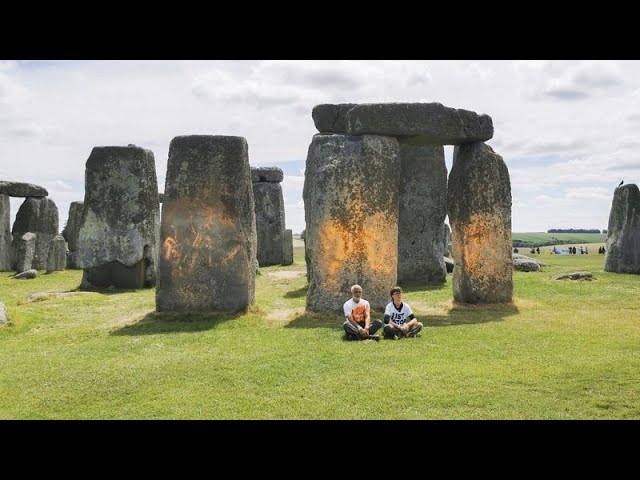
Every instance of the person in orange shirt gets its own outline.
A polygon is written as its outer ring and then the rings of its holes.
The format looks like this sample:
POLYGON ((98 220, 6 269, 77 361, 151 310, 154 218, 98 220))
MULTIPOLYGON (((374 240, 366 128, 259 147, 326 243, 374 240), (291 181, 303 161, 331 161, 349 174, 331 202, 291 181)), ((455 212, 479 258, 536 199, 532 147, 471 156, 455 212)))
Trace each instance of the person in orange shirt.
POLYGON ((383 324, 380 320, 375 320, 371 321, 370 314, 370 303, 362 298, 362 287, 356 284, 351 287, 352 298, 346 301, 343 306, 343 310, 346 321, 342 324, 348 340, 361 340, 372 339, 376 341, 380 341, 380 336, 374 334, 383 324))

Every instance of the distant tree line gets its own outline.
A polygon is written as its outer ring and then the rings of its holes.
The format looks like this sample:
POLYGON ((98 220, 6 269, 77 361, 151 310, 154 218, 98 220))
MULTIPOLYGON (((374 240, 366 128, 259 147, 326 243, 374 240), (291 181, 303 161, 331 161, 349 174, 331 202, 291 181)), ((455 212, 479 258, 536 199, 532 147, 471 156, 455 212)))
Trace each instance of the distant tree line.
MULTIPOLYGON (((601 232, 599 229, 575 229, 571 228, 569 229, 551 229, 547 230, 547 233, 591 233, 600 234, 601 232)), ((606 233, 606 231, 601 231, 603 232, 601 233, 606 233)))

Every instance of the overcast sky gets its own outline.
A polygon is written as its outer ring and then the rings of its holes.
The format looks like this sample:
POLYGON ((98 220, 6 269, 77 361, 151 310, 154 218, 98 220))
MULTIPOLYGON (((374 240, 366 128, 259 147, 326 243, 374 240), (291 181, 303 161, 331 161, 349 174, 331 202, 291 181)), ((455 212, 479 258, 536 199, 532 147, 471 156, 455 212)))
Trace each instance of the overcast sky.
MULTIPOLYGON (((247 139, 251 166, 281 166, 285 172, 284 189, 287 227, 298 233, 305 227, 302 190, 307 149, 316 130, 311 116, 312 106, 323 103, 434 102, 487 114, 493 118, 494 138, 487 142, 505 160, 510 172, 513 198, 512 223, 514 232, 545 231, 550 228, 606 228, 614 189, 623 178, 626 183, 640 183, 640 161, 637 157, 640 144, 640 61, 248 61, 0 61, 0 179, 34 183, 46 187, 60 211, 60 231, 67 220, 69 202, 84 199, 84 165, 93 147, 133 144, 153 150, 160 188, 163 192, 170 139, 181 134, 240 135, 247 139)), ((22 200, 11 199, 12 221, 22 200)), ((452 147, 445 147, 448 170, 451 166, 452 147)))

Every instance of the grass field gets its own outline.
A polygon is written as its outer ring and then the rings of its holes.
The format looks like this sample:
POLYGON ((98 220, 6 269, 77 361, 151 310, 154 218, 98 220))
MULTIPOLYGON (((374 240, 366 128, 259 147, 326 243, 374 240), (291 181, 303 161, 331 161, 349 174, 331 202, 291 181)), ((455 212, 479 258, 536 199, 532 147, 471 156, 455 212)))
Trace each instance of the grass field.
MULTIPOLYGON (((553 233, 539 232, 517 233, 513 232, 512 235, 513 244, 519 248, 521 244, 531 246, 555 245, 564 244, 589 244, 594 243, 603 244, 606 242, 607 234, 569 233, 553 233)), ((597 253, 597 245, 595 250, 597 253)))
POLYGON ((0 274, 0 300, 9 308, 10 324, 0 330, 0 419, 615 419, 640 419, 640 276, 603 272, 603 255, 540 255, 547 264, 540 272, 514 272, 514 305, 460 306, 453 304, 449 275, 445 284, 434 286, 404 284, 406 300, 426 326, 420 338, 395 341, 343 342, 340 316, 304 315, 306 283, 302 243, 296 242, 294 266, 262 268, 256 283, 256 305, 244 315, 182 315, 154 313, 154 290, 77 293, 82 271, 64 271, 26 281, 10 280, 7 273, 0 274), (551 281, 552 274, 576 270, 592 270, 595 281, 551 281), (64 296, 26 300, 34 292, 69 292, 64 296))

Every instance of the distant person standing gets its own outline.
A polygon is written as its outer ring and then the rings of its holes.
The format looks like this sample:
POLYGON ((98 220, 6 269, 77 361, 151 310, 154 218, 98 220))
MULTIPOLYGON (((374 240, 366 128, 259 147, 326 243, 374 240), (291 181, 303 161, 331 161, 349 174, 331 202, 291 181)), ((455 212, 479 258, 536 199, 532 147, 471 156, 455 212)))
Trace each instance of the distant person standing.
POLYGON ((539 254, 540 254, 540 249, 538 246, 536 249, 536 253, 539 254))
POLYGON ((343 310, 346 321, 342 324, 348 340, 359 340, 372 339, 379 342, 380 337, 374 333, 382 326, 381 320, 375 320, 371 321, 370 314, 370 303, 362 298, 362 287, 356 284, 351 287, 352 298, 346 301, 343 306, 343 310))
POLYGON ((513 253, 517 253, 515 254, 519 253, 519 251, 517 247, 516 247, 513 249, 513 253))

